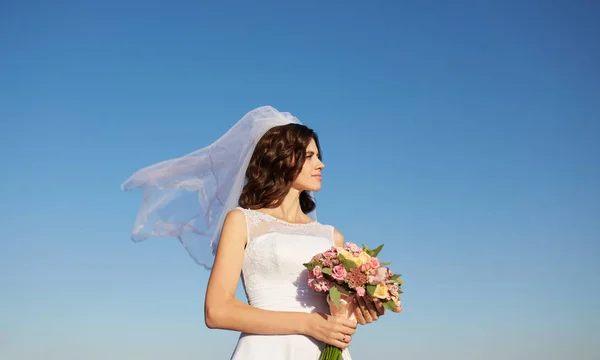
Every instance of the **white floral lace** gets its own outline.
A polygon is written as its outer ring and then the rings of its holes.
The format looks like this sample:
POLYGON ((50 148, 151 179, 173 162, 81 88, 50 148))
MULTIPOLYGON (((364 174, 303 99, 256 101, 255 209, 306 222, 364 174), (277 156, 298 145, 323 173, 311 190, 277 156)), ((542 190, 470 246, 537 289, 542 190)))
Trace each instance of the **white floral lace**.
POLYGON ((301 224, 297 223, 290 223, 267 214, 253 210, 238 208, 245 213, 248 230, 248 238, 242 270, 244 284, 249 302, 253 303, 258 306, 266 300, 270 303, 277 300, 277 296, 273 297, 271 289, 277 289, 277 293, 283 296, 302 297, 315 293, 306 286, 306 270, 302 264, 309 261, 315 254, 326 250, 334 244, 333 238, 334 228, 330 225, 325 225, 315 221, 301 224), (262 294, 266 294, 264 299, 262 294))
POLYGON ((321 236, 333 240, 333 228, 328 225, 324 225, 316 221, 314 221, 307 223, 291 223, 262 212, 237 207, 245 213, 248 229, 248 242, 265 234, 276 232, 286 234, 293 234, 311 236, 321 236))
MULTIPOLYGON (((315 221, 303 224, 290 223, 264 213, 240 208, 245 213, 249 234, 242 267, 242 279, 248 302, 252 306, 267 310, 277 311, 330 313, 325 294, 316 292, 308 286, 308 271, 303 265, 315 255, 331 248, 334 243, 333 237, 334 231, 333 226, 325 225, 315 221)), ((242 334, 239 340, 232 360, 251 359, 276 359, 287 360, 318 359, 325 345, 309 337, 301 335, 270 335, 242 334)), ((343 353, 343 360, 351 360, 350 352, 346 348, 343 353)))

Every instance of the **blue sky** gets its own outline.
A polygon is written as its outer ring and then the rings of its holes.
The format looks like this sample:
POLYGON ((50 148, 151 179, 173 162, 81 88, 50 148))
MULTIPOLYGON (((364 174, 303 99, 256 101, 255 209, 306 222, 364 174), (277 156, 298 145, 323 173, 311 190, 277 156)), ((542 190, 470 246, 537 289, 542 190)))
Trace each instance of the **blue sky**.
POLYGON ((141 167, 193 151, 215 140, 250 109, 267 104, 292 113, 317 131, 321 139, 325 164, 323 189, 317 196, 320 221, 335 225, 352 242, 386 245, 382 254, 404 278, 404 313, 387 315, 359 331, 352 344, 354 359, 369 359, 372 352, 396 359, 593 359, 600 353, 600 284, 600 79, 599 6, 590 1, 499 1, 241 2, 65 1, 59 3, 7 1, 0 4, 0 134, 4 169, 0 194, 0 242, 0 359, 43 359, 229 359, 238 335, 232 332, 207 330, 201 310, 208 273, 194 263, 175 239, 155 239, 135 244, 128 239, 142 194, 120 192, 120 184, 141 167))

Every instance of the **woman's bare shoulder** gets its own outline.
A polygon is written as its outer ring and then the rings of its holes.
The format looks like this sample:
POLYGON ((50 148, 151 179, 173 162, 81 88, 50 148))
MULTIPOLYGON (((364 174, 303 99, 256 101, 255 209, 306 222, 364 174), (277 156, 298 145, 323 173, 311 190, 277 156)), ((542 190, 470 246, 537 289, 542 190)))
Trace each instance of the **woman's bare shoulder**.
POLYGON ((245 239, 247 235, 246 215, 242 209, 238 208, 234 208, 227 213, 225 217, 222 230, 222 234, 225 235, 232 236, 239 239, 245 239))
POLYGON ((226 220, 228 219, 231 221, 236 222, 245 221, 245 215, 246 217, 244 210, 241 208, 237 207, 232 209, 226 214, 226 220))
POLYGON ((334 227, 334 242, 336 246, 338 246, 342 247, 344 244, 344 236, 338 229, 334 227))

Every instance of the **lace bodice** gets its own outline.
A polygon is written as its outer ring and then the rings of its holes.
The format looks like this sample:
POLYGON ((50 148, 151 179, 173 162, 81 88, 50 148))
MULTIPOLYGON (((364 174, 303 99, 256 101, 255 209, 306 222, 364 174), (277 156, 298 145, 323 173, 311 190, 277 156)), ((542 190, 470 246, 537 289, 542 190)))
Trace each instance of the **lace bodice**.
POLYGON ((302 264, 307 262, 316 254, 330 248, 334 243, 334 228, 330 225, 325 225, 315 221, 304 224, 290 223, 264 213, 253 210, 238 208, 245 213, 248 232, 248 237, 242 269, 242 279, 249 304, 265 309, 295 311, 312 311, 318 307, 318 311, 326 311, 325 295, 314 292, 307 284, 307 270, 302 264))

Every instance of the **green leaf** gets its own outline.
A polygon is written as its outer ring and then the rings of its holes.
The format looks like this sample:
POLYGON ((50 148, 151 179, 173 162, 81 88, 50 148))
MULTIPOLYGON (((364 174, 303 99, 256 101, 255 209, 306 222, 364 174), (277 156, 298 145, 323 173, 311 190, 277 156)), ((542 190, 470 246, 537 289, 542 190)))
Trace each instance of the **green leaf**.
POLYGON ((401 277, 401 274, 394 274, 388 279, 395 282, 399 285, 402 285, 403 283, 403 279, 399 278, 401 277))
POLYGON ((397 306, 394 300, 388 300, 383 303, 384 307, 392 311, 394 311, 395 310, 397 306))
POLYGON ((341 261, 343 265, 347 270, 349 270, 353 269, 357 267, 355 263, 354 262, 350 260, 345 259, 341 261))
POLYGON ((391 262, 381 262, 380 265, 383 266, 387 266, 391 264, 391 262))
POLYGON ((323 273, 328 275, 332 275, 332 269, 328 268, 323 268, 322 271, 323 273))
POLYGON ((343 255, 339 255, 340 261, 345 268, 347 270, 351 270, 357 267, 355 263, 353 261, 346 259, 343 255))
POLYGON ((311 263, 304 263, 303 265, 310 271, 312 271, 314 269, 315 265, 311 263))
POLYGON ((376 248, 370 251, 374 254, 370 256, 375 257, 376 257, 382 249, 384 245, 385 244, 382 244, 376 248))
POLYGON ((337 287, 333 286, 329 291, 329 295, 333 303, 337 306, 339 306, 341 297, 341 294, 337 287))
POLYGON ((369 284, 367 286, 366 284, 366 289, 369 295, 373 296, 374 293, 376 289, 377 285, 373 285, 369 284))

